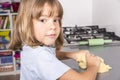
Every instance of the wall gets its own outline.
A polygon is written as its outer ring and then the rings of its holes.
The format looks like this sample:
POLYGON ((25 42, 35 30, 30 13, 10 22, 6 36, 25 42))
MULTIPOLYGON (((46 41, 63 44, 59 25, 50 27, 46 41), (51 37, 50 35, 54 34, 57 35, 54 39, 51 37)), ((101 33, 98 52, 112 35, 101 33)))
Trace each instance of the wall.
POLYGON ((66 0, 60 0, 61 4, 62 3, 64 10, 63 25, 64 26, 79 25, 88 25, 92 24, 92 0, 68 0, 70 1, 66 0))
POLYGON ((108 31, 112 31, 116 33, 116 34, 120 36, 120 0, 93 0, 93 18, 92 18, 93 20, 93 24, 97 24, 101 27, 106 27, 108 31))
MULTIPOLYGON (((92 0, 58 0, 62 3, 64 10, 63 25, 64 26, 68 26, 81 25, 85 25, 92 24, 92 0)), ((0 0, 1 1, 10 1, 8 0, 0 0)), ((10 0, 13 1, 17 1, 15 0, 10 0)))

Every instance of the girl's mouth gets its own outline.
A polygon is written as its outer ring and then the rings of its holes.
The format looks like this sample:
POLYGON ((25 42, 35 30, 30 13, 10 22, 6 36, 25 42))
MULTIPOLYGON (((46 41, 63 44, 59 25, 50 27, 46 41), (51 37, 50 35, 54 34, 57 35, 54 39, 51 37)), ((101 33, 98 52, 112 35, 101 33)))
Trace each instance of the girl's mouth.
POLYGON ((56 36, 56 34, 49 34, 51 35, 46 35, 51 38, 55 38, 56 36))

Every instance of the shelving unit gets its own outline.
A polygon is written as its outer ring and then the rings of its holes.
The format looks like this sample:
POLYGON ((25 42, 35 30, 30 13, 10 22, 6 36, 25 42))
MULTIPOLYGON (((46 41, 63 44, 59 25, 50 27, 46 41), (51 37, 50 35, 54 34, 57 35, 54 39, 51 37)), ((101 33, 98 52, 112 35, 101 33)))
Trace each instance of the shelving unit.
POLYGON ((14 19, 17 14, 18 13, 12 13, 9 11, 5 13, 0 13, 0 76, 5 75, 14 75, 19 74, 20 70, 18 69, 20 69, 19 60, 20 58, 18 57, 19 53, 14 51, 8 50, 8 46, 10 39, 12 35, 11 34, 13 25, 14 19), (16 55, 17 53, 17 57, 16 55))

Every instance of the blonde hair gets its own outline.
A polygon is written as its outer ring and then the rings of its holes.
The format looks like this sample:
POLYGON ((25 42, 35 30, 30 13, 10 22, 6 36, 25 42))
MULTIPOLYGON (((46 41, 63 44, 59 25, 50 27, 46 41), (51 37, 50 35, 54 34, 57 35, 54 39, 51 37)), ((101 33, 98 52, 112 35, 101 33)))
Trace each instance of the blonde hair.
POLYGON ((61 25, 62 26, 61 22, 63 14, 63 10, 62 6, 59 2, 58 0, 21 0, 20 6, 18 12, 18 13, 15 24, 14 23, 13 31, 10 44, 9 49, 14 50, 19 50, 23 48, 21 47, 25 44, 26 44, 32 47, 37 46, 42 46, 43 44, 37 41, 35 38, 33 32, 34 34, 33 27, 32 28, 33 24, 32 19, 37 19, 41 16, 43 11, 45 10, 43 9, 45 4, 47 4, 50 8, 49 13, 50 11, 49 16, 53 16, 55 12, 56 13, 57 12, 59 18, 60 16, 60 23, 61 31, 55 43, 55 46, 57 50, 59 50, 63 44, 63 40, 62 29, 61 25))

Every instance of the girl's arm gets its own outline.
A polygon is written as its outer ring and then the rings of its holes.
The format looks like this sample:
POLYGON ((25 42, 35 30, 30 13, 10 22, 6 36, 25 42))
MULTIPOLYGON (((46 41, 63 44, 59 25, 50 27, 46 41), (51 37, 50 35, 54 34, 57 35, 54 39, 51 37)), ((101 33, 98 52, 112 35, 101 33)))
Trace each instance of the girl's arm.
POLYGON ((83 72, 78 72, 72 69, 69 70, 58 79, 59 80, 96 80, 97 72, 99 68, 100 62, 101 62, 99 58, 99 57, 89 54, 86 55, 87 62, 87 66, 88 66, 87 70, 86 70, 83 72))
POLYGON ((80 56, 82 54, 90 54, 88 50, 79 50, 81 51, 71 52, 66 52, 56 51, 56 55, 58 59, 62 60, 65 59, 70 59, 68 58, 76 60, 77 56, 80 56))

